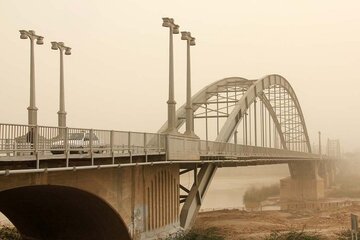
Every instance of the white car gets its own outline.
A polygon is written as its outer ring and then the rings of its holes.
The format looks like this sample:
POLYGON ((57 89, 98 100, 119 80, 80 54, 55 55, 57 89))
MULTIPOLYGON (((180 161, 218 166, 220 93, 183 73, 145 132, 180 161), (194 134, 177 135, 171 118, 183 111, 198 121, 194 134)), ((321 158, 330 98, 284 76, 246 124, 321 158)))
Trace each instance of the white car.
MULTIPOLYGON (((80 153, 80 154, 88 152, 90 147, 90 133, 80 132, 78 133, 72 133, 69 135, 67 140, 70 153, 80 153)), ((52 143, 51 148, 51 153, 56 154, 63 154, 65 150, 65 147, 64 140, 60 140, 52 143)), ((94 132, 92 135, 92 147, 96 149, 95 153, 96 152, 98 153, 103 152, 98 148, 104 148, 104 146, 94 132)))

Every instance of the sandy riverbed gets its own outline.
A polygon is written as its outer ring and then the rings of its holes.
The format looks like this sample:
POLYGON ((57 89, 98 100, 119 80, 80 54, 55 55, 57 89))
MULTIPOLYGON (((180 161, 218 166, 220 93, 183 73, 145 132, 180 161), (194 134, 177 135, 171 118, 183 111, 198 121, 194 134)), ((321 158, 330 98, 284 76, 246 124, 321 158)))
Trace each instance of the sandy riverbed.
POLYGON ((264 236, 268 235, 273 231, 301 230, 305 228, 305 231, 315 231, 320 233, 330 240, 337 239, 336 234, 341 231, 350 228, 350 214, 352 213, 360 215, 360 205, 353 205, 347 207, 323 211, 300 211, 296 212, 274 211, 250 212, 235 210, 225 210, 210 212, 204 212, 200 213, 196 221, 194 228, 203 229, 214 227, 218 228, 226 240, 238 240, 243 239, 252 240, 263 239, 264 236))

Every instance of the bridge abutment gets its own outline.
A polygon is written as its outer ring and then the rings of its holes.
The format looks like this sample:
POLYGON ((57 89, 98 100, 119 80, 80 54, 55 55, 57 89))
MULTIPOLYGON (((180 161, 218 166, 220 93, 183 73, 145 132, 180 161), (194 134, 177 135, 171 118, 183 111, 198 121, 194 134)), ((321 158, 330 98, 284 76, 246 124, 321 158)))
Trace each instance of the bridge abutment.
POLYGON ((0 211, 5 214, 26 239, 85 239, 89 240, 112 239, 147 239, 152 238, 156 239, 164 232, 168 233, 177 231, 179 227, 179 168, 177 164, 165 165, 141 166, 101 169, 17 174, 0 177, 0 211))
POLYGON ((309 201, 317 201, 324 198, 325 188, 325 183, 324 179, 318 176, 318 169, 317 164, 314 160, 310 162, 305 162, 289 163, 289 167, 291 176, 280 180, 280 191, 281 209, 284 210, 292 208, 299 208, 306 205, 305 203, 309 201))
POLYGON ((319 200, 324 198, 324 180, 319 177, 315 179, 293 179, 289 177, 280 180, 280 197, 282 201, 304 201, 308 200, 310 201, 319 200))

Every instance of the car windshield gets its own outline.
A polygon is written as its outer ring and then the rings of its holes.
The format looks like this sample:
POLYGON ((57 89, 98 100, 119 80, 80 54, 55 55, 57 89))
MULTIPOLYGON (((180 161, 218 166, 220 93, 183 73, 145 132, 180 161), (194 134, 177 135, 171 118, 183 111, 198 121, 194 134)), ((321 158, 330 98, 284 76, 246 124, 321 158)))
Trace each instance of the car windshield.
POLYGON ((69 140, 82 140, 84 136, 84 133, 73 133, 69 135, 69 140))

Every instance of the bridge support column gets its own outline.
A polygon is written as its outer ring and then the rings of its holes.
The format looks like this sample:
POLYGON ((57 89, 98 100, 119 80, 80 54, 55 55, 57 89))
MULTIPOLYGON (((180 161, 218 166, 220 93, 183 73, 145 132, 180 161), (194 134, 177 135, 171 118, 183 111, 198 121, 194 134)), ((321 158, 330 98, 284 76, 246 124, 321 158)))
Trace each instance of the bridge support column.
POLYGON ((335 163, 336 162, 332 161, 329 163, 329 167, 328 171, 329 175, 330 186, 336 185, 335 184, 335 182, 336 178, 335 180, 336 170, 335 163))
POLYGON ((333 161, 325 161, 327 162, 322 162, 319 167, 319 173, 320 177, 324 179, 324 184, 326 188, 331 188, 335 183, 335 166, 333 161))
POLYGON ((291 176, 280 180, 280 191, 281 209, 284 210, 294 208, 301 208, 306 205, 305 203, 319 200, 324 198, 325 182, 322 178, 318 176, 317 171, 318 167, 316 162, 299 162, 295 163, 290 163, 289 166, 291 176))

